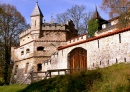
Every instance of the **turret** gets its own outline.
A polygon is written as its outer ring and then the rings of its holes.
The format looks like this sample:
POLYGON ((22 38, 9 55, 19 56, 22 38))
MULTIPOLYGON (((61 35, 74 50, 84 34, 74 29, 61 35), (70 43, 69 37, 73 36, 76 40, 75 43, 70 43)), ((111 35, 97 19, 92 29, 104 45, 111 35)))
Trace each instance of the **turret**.
POLYGON ((39 7, 38 2, 37 2, 35 7, 31 15, 31 30, 35 32, 31 32, 34 34, 34 33, 39 35, 39 37, 40 37, 42 25, 42 20, 44 16, 43 15, 39 7))

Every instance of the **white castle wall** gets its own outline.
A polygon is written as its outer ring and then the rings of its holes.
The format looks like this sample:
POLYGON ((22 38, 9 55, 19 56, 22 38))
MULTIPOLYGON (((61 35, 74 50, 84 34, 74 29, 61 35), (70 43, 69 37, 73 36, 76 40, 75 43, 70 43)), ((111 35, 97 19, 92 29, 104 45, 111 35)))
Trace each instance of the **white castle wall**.
MULTIPOLYGON (((125 62, 130 62, 130 40, 129 42, 130 35, 130 31, 127 31, 125 32, 120 33, 105 37, 101 38, 86 42, 76 45, 62 49, 58 51, 58 55, 59 56, 55 57, 50 58, 56 63, 51 63, 51 67, 50 65, 48 66, 52 68, 50 69, 65 69, 69 67, 67 67, 68 61, 67 62, 68 57, 67 57, 69 52, 70 52, 75 48, 81 47, 87 50, 87 68, 90 69, 94 69, 96 67, 102 67, 100 68, 105 67, 116 63, 125 62)), ((51 68, 46 68, 46 70, 47 70, 51 68)))
POLYGON ((85 40, 88 38, 86 34, 79 36, 74 38, 67 41, 67 45, 71 44, 85 40))

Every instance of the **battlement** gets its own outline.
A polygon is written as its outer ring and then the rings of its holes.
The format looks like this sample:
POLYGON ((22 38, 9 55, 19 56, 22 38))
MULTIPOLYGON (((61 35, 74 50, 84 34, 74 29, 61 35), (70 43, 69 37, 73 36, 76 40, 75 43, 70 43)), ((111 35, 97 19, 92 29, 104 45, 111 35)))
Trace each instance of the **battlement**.
POLYGON ((77 37, 75 37, 67 41, 67 45, 71 44, 85 40, 88 38, 87 35, 88 34, 84 34, 82 35, 81 35, 77 37))
POLYGON ((29 29, 26 30, 20 33, 19 38, 20 38, 30 33, 31 31, 30 27, 29 29))
POLYGON ((61 25, 63 24, 54 23, 50 24, 51 23, 43 23, 42 28, 42 30, 65 30, 65 24, 61 25))

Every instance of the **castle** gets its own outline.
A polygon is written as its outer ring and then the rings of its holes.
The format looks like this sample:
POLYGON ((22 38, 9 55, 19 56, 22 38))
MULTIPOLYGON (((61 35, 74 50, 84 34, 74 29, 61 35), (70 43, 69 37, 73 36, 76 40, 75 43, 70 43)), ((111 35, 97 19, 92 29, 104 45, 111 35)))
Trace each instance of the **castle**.
MULTIPOLYGON (((95 37, 91 38, 90 38, 85 34, 78 36, 77 35, 77 31, 74 27, 73 21, 69 20, 68 20, 66 24, 62 24, 54 23, 53 22, 49 23, 42 22, 42 18, 44 17, 38 5, 38 3, 36 3, 36 5, 31 15, 31 28, 28 29, 22 32, 19 37, 20 41, 20 46, 18 47, 12 47, 11 51, 12 55, 12 60, 14 61, 14 65, 12 73, 13 73, 13 78, 16 82, 20 82, 28 76, 26 75, 32 71, 46 71, 52 69, 73 69, 77 68, 84 69, 84 68, 89 69, 94 69, 97 67, 106 67, 113 64, 122 62, 126 62, 130 61, 130 43, 128 40, 130 37, 130 27, 129 27, 122 29, 118 29, 114 26, 117 24, 118 20, 117 18, 104 22, 101 25, 102 30, 95 33, 95 37)), ((100 16, 96 10, 95 17, 96 18, 98 18, 103 20, 100 16)))

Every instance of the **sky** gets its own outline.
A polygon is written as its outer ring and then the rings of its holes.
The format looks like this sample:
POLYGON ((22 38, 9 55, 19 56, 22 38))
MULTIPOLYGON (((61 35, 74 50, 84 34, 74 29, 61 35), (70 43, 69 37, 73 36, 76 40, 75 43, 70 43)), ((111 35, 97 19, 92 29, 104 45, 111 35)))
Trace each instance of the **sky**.
POLYGON ((21 13, 23 17, 25 17, 26 20, 29 25, 30 23, 30 16, 35 6, 37 1, 38 1, 39 6, 44 16, 44 20, 45 18, 46 22, 49 22, 51 20, 51 16, 53 16, 54 19, 56 15, 59 14, 60 14, 66 11, 66 10, 71 8, 72 6, 77 5, 85 5, 86 7, 86 12, 93 11, 95 11, 95 6, 97 6, 99 12, 102 18, 107 19, 108 19, 108 15, 104 12, 100 10, 99 6, 101 5, 102 0, 0 0, 0 3, 4 3, 14 5, 19 12, 21 13))

